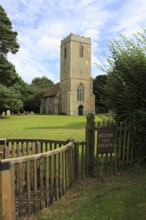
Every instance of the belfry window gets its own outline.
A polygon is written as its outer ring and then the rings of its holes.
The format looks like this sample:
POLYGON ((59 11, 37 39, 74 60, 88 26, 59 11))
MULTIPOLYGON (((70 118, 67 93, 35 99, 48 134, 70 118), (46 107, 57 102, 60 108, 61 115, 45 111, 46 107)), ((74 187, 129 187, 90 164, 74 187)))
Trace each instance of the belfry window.
POLYGON ((79 57, 83 57, 83 46, 80 46, 79 49, 79 57))
POLYGON ((77 91, 77 101, 84 101, 84 87, 82 83, 81 83, 78 88, 77 91))
POLYGON ((67 56, 67 48, 65 46, 64 51, 64 57, 66 60, 67 56))

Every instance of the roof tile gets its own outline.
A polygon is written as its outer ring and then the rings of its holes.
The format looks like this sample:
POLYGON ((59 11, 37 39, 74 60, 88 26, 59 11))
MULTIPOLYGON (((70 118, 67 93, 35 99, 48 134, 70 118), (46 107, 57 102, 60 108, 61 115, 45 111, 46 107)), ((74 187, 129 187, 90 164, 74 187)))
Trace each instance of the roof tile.
POLYGON ((49 89, 43 97, 45 98, 46 97, 51 97, 56 96, 58 92, 60 87, 59 88, 60 83, 57 83, 56 85, 49 89))

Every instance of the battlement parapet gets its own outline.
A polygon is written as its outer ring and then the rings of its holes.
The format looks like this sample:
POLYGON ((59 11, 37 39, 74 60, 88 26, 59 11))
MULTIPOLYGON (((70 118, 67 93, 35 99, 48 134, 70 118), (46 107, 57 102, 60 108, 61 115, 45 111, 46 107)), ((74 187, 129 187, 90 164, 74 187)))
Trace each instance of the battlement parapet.
POLYGON ((91 38, 83 36, 77 35, 71 33, 71 34, 62 40, 61 41, 61 45, 65 44, 69 41, 75 41, 88 44, 91 44, 91 38))

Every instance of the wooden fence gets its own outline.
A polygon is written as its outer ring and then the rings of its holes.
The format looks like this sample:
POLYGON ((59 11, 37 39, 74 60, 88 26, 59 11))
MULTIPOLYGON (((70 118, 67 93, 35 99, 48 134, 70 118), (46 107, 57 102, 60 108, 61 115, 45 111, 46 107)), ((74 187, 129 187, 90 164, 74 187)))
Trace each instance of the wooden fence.
POLYGON ((34 139, 12 139, 0 140, 0 155, 1 159, 0 164, 0 219, 4 220, 7 219, 11 220, 18 219, 23 216, 27 216, 36 213, 40 210, 51 205, 55 201, 63 195, 71 186, 76 179, 91 176, 101 176, 110 172, 114 173, 121 169, 126 167, 133 162, 133 146, 130 126, 121 123, 118 125, 104 121, 105 122, 95 122, 92 114, 87 114, 86 133, 86 141, 79 142, 72 140, 63 141, 34 139))
POLYGON ((86 132, 87 154, 89 155, 87 163, 88 163, 88 172, 92 176, 99 176, 107 174, 109 172, 115 173, 116 172, 123 168, 126 168, 133 163, 133 145, 132 130, 130 125, 125 123, 121 123, 117 124, 115 122, 111 121, 110 122, 105 120, 96 122, 94 120, 94 115, 90 113, 87 115, 86 132))
POLYGON ((86 143, 84 142, 66 141, 34 140, 27 140, 21 139, 17 140, 13 139, 1 140, 4 144, 1 144, 1 149, 3 149, 3 155, 1 151, 2 158, 0 162, 0 219, 4 220, 7 219, 13 220, 18 219, 23 216, 28 216, 28 215, 37 213, 40 210, 51 205, 55 201, 63 195, 73 183, 74 180, 81 177, 84 177, 85 173, 85 155, 86 143))
POLYGON ((47 152, 47 151, 59 148, 67 143, 67 141, 56 140, 40 139, 5 139, 7 140, 2 140, 0 141, 1 145, 0 148, 3 152, 3 158, 11 158, 25 156, 40 153, 47 152))

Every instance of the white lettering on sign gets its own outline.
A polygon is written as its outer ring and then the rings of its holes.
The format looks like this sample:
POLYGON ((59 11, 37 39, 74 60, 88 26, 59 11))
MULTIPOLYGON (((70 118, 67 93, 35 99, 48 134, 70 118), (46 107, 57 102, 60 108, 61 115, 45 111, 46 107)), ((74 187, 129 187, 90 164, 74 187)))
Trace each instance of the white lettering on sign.
POLYGON ((113 134, 111 133, 101 133, 100 135, 99 133, 99 138, 109 137, 113 137, 113 134))

